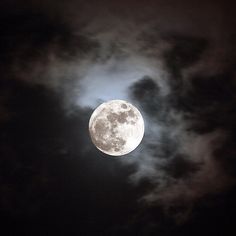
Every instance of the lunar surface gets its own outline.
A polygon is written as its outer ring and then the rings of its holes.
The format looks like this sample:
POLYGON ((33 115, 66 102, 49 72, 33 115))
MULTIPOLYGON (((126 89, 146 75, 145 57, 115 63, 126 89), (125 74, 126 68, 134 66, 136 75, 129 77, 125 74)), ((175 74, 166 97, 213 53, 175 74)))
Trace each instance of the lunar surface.
POLYGON ((102 104, 96 108, 91 117, 89 123, 89 130, 92 141, 97 148, 101 151, 109 155, 114 156, 121 156, 129 153, 135 149, 139 145, 142 140, 144 133, 144 122, 141 114, 138 109, 131 104, 125 101, 121 100, 112 100, 102 104))

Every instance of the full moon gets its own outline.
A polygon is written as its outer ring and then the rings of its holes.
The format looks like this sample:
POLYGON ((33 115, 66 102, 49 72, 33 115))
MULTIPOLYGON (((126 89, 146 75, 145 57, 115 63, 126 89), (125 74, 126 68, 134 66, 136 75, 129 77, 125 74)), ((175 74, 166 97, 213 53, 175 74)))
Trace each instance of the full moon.
POLYGON ((121 156, 129 153, 135 149, 141 142, 143 138, 144 134, 144 121, 142 116, 138 109, 131 104, 125 101, 121 100, 112 100, 102 104, 96 108, 91 117, 89 121, 89 130, 92 142, 99 150, 106 154, 113 156, 121 156))

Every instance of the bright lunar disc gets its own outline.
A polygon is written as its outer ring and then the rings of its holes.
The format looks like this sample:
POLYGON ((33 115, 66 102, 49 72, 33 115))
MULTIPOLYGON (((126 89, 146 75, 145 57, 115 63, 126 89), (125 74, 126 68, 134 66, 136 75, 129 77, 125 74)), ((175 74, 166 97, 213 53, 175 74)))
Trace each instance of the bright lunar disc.
POLYGON ((138 146, 142 140, 144 133, 144 121, 141 114, 138 109, 131 104, 125 101, 121 100, 112 100, 102 104, 96 108, 91 117, 89 123, 89 130, 92 141, 97 148, 101 151, 109 155, 114 156, 119 156, 127 154, 134 150, 138 146))

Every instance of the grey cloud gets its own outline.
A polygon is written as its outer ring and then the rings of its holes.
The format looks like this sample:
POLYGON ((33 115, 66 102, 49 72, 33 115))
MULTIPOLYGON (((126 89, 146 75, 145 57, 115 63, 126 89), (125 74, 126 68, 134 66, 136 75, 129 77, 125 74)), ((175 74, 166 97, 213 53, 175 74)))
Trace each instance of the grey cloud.
MULTIPOLYGON (((171 214, 179 222, 185 221, 190 215, 195 204, 204 197, 211 194, 216 194, 235 185, 235 178, 223 166, 221 160, 225 163, 229 162, 222 152, 225 147, 224 140, 234 140, 234 136, 230 133, 234 129, 235 101, 235 96, 233 95, 235 90, 234 77, 230 72, 212 77, 193 77, 184 75, 185 62, 181 61, 183 57, 186 60, 186 52, 190 57, 186 63, 188 67, 193 67, 198 61, 203 51, 202 46, 196 52, 193 46, 188 53, 188 48, 183 51, 178 47, 179 40, 177 39, 168 53, 169 57, 163 57, 166 61, 166 66, 170 73, 169 81, 170 91, 167 95, 163 96, 160 91, 161 89, 157 82, 148 76, 144 78, 130 87, 130 95, 139 105, 144 113, 151 121, 155 121, 152 125, 152 130, 146 129, 146 136, 140 150, 134 153, 135 158, 126 162, 133 162, 138 166, 137 171, 131 176, 131 180, 135 185, 144 179, 148 180, 152 185, 143 198, 147 203, 164 207, 167 214, 171 214), (173 69, 172 62, 175 63, 178 73, 173 69), (219 149, 222 157, 220 162, 219 159, 219 149), (174 213, 170 210, 174 208, 174 213)), ((198 42, 198 39, 184 38, 189 41, 189 45, 193 41, 198 42)), ((234 153, 234 149, 231 145, 230 152, 234 153)))

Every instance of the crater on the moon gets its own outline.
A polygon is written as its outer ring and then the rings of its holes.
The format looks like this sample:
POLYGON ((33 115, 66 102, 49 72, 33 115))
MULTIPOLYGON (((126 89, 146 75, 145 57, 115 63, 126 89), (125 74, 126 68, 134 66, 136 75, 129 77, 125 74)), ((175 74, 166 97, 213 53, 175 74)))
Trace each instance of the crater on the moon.
POLYGON ((93 134, 92 137, 93 141, 96 146, 101 148, 103 150, 108 151, 115 150, 116 152, 120 151, 126 142, 126 141, 118 136, 117 132, 118 131, 114 129, 117 127, 117 123, 116 116, 114 116, 109 119, 110 123, 106 122, 104 122, 104 120, 99 119, 96 123, 96 124, 93 131, 93 129, 91 130, 93 134))
POLYGON ((144 123, 141 115, 139 111, 134 107, 130 104, 124 101, 120 100, 115 100, 108 102, 101 105, 95 110, 90 119, 89 125, 89 129, 92 141, 97 148, 106 154, 113 155, 117 156, 126 154, 135 149, 141 141, 143 136, 144 130, 144 123))

